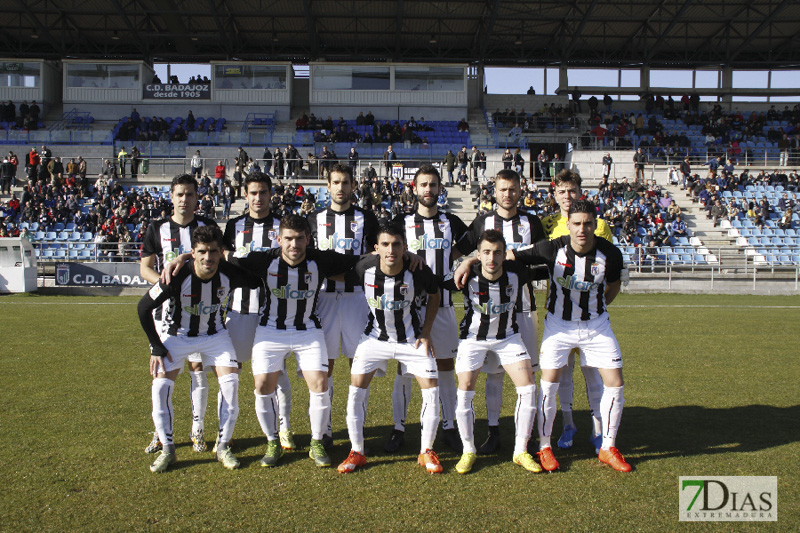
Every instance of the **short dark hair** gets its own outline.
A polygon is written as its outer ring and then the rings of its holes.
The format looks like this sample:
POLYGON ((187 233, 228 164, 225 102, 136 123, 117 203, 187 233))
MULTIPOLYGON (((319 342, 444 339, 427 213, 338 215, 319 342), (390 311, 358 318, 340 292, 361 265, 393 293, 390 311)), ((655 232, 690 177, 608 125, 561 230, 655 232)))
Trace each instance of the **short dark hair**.
POLYGON ((497 173, 495 180, 496 181, 501 179, 515 181, 519 184, 521 181, 519 174, 515 170, 507 169, 503 169, 497 173))
POLYGON ((224 241, 224 237, 222 232, 217 225, 209 225, 205 226, 202 226, 194 230, 191 237, 191 246, 193 250, 200 244, 204 244, 217 243, 222 249, 224 241))
POLYGON ((441 184, 441 175, 436 167, 429 163, 423 163, 417 170, 414 175, 414 182, 416 183, 418 176, 423 174, 428 175, 432 175, 436 177, 439 184, 441 184))
POLYGON ((281 232, 285 229, 301 232, 309 233, 309 228, 307 220, 305 218, 295 214, 288 214, 281 219, 279 227, 279 232, 281 232))
POLYGON ((345 174, 349 179, 352 185, 354 183, 354 179, 352 169, 349 165, 345 165, 341 163, 336 163, 330 167, 327 180, 330 185, 332 179, 331 175, 335 172, 345 174))
POLYGON ((563 184, 575 184, 580 190, 581 184, 581 177, 579 173, 573 170, 568 169, 564 169, 557 174, 554 179, 554 185, 557 187, 563 184))
POLYGON ((403 242, 406 243, 406 237, 405 233, 401 227, 397 224, 390 222, 381 222, 379 225, 377 235, 385 234, 400 237, 403 242))
POLYGON ((501 231, 492 229, 493 230, 485 230, 480 236, 477 242, 477 249, 483 241, 495 244, 498 243, 502 243, 504 250, 506 247, 506 241, 501 231))
POLYGON ((178 185, 192 185, 197 193, 198 184, 194 177, 188 174, 181 174, 175 176, 172 181, 170 187, 170 192, 173 192, 175 187, 178 185))
POLYGON ((262 172, 252 172, 246 177, 244 181, 245 191, 246 192, 250 183, 265 183, 271 192, 272 186, 271 178, 266 174, 262 172))
POLYGON ((574 213, 582 213, 591 214, 593 219, 597 217, 597 213, 595 205, 591 201, 579 199, 572 202, 569 209, 568 214, 568 218, 574 213))

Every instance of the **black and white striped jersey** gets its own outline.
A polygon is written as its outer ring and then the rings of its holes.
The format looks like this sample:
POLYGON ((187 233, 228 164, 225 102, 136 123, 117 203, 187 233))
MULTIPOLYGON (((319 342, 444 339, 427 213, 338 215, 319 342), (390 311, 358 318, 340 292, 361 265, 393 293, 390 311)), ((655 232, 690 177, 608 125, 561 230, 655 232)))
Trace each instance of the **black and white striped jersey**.
MULTIPOLYGON (((467 255, 476 249, 479 237, 484 231, 493 229, 501 231, 506 241, 506 248, 512 250, 546 240, 546 236, 540 220, 537 216, 527 213, 518 211, 514 217, 506 220, 495 211, 480 215, 473 221, 464 237, 459 241, 457 245, 462 254, 467 255)), ((536 309, 534 293, 532 285, 527 283, 525 290, 521 291, 516 308, 517 312, 529 312, 536 309)))
POLYGON ((195 337, 214 335, 225 329, 223 316, 231 291, 239 287, 255 288, 263 285, 260 278, 224 261, 220 261, 216 274, 206 281, 194 274, 194 263, 190 260, 173 278, 168 285, 159 280, 142 298, 138 309, 141 323, 153 348, 153 355, 164 356, 167 351, 161 341, 152 316, 152 311, 164 304, 164 312, 161 333, 165 335, 195 337))
MULTIPOLYGON (((483 276, 480 262, 472 266, 469 278, 462 291, 465 297, 465 314, 460 325, 460 339, 488 340, 503 339, 519 332, 515 309, 519 292, 529 280, 527 268, 515 262, 505 261, 503 265, 503 274, 493 282, 483 276)), ((451 291, 457 290, 452 277, 444 282, 444 288, 451 291)))
POLYGON ((306 258, 295 266, 289 265, 282 257, 281 248, 275 248, 261 252, 252 252, 242 258, 230 258, 232 262, 261 277, 266 287, 264 305, 261 310, 260 325, 273 327, 282 330, 303 330, 321 328, 316 312, 318 294, 323 281, 326 277, 339 275, 348 271, 358 262, 360 256, 349 256, 330 251, 307 250, 306 258))
POLYGON ((216 221, 196 215, 190 224, 182 226, 173 221, 171 217, 152 222, 148 228, 142 246, 141 257, 156 255, 156 263, 154 268, 157 272, 161 272, 165 265, 181 254, 191 252, 191 236, 195 228, 206 226, 217 226, 216 221))
POLYGON ((623 265, 622 254, 616 246, 602 238, 595 238, 595 247, 586 254, 577 254, 570 245, 570 236, 564 236, 527 248, 522 248, 515 251, 517 260, 526 264, 546 264, 550 273, 550 284, 548 296, 548 313, 565 321, 587 321, 606 313, 605 290, 607 283, 619 282, 623 265))
MULTIPOLYGON (((307 217, 310 228, 313 246, 320 250, 331 250, 348 255, 355 255, 359 256, 373 251, 377 236, 378 224, 376 216, 370 211, 364 211, 352 205, 347 211, 337 212, 329 207, 311 214, 307 217)), ((350 282, 337 282, 333 280, 324 280, 323 285, 323 291, 328 292, 342 291, 347 292, 361 291, 361 287, 350 282)))
MULTIPOLYGON (((271 214, 261 219, 256 219, 246 214, 228 221, 224 235, 225 246, 232 251, 232 255, 239 258, 247 256, 250 252, 265 251, 279 246, 277 239, 279 231, 280 219, 271 214)), ((231 309, 241 314, 257 314, 263 304, 263 295, 260 289, 248 290, 238 289, 233 292, 230 304, 231 309)))
MULTIPOLYGON (((467 230, 466 226, 459 217, 451 214, 439 212, 435 217, 427 218, 416 212, 395 218, 392 222, 403 228, 409 252, 417 254, 424 259, 435 275, 441 280, 448 276, 452 273, 452 254, 455 244, 463 237, 467 230)), ((448 291, 441 299, 441 307, 452 307, 452 294, 448 291)), ((421 304, 425 301, 423 297, 421 304)))
POLYGON ((369 255, 360 260, 351 275, 362 285, 370 312, 364 333, 379 340, 397 343, 412 343, 420 333, 421 327, 416 298, 424 293, 433 294, 439 292, 439 282, 429 267, 424 266, 413 273, 407 269, 408 261, 404 259, 404 268, 399 274, 392 276, 384 274, 380 268, 380 258, 376 255, 369 255))

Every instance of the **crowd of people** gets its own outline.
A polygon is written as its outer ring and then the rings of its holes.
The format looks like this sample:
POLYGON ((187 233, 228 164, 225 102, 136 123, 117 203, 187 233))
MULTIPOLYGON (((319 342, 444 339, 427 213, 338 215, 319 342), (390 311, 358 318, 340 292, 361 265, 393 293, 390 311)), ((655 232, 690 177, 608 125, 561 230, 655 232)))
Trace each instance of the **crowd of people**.
POLYGON ((38 130, 43 124, 40 119, 41 109, 34 99, 29 105, 27 101, 23 101, 18 107, 12 100, 9 100, 0 107, 0 116, 3 129, 13 129, 38 130))
MULTIPOLYGON (((377 121, 370 110, 365 116, 362 111, 355 120, 355 124, 363 134, 351 125, 341 116, 335 122, 330 115, 325 119, 318 118, 312 113, 308 114, 304 113, 295 123, 297 131, 314 131, 314 141, 324 143, 339 143, 343 142, 371 144, 376 143, 403 143, 406 148, 414 144, 429 144, 424 132, 434 131, 433 127, 422 117, 417 121, 412 115, 408 121, 377 121)), ((469 125, 463 117, 456 127, 459 132, 469 132, 469 125)))

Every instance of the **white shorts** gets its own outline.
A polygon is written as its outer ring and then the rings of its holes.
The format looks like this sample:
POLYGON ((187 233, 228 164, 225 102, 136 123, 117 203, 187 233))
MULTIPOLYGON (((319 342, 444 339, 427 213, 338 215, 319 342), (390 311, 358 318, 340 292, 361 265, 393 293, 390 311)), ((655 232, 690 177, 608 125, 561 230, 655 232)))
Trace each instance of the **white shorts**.
POLYGON ((338 292, 329 293, 320 291, 318 299, 316 312, 323 329, 329 359, 338 359, 340 352, 349 358, 353 357, 368 320, 369 309, 363 292, 338 292))
POLYGON ((195 356, 207 367, 213 366, 218 367, 227 367, 238 368, 233 344, 226 329, 213 335, 193 337, 165 335, 162 338, 162 342, 169 352, 172 359, 164 358, 164 370, 168 372, 177 369, 183 369, 185 359, 189 356, 195 356))
POLYGON ((298 375, 303 371, 315 371, 328 372, 328 359, 323 332, 319 329, 299 330, 280 330, 267 326, 257 326, 252 353, 252 371, 254 375, 284 371, 285 367, 285 358, 293 351, 299 365, 298 375))
POLYGON ((458 354, 456 359, 455 370, 457 374, 464 372, 470 372, 478 370, 483 366, 489 351, 495 354, 501 365, 508 365, 530 359, 525 346, 519 334, 514 334, 505 339, 482 340, 470 339, 462 339, 458 347, 458 354))
MULTIPOLYGON (((431 337, 434 347, 436 359, 451 359, 456 357, 459 344, 459 330, 454 307, 439 307, 431 332, 431 337)), ((419 310, 420 323, 424 323, 426 311, 426 307, 424 306, 419 310)))
POLYGON ((545 325, 541 351, 541 367, 545 369, 558 369, 567 365, 569 355, 573 348, 579 348, 580 354, 581 366, 608 369, 623 367, 620 347, 611 328, 608 313, 589 321, 565 321, 548 314, 545 320, 545 325))
MULTIPOLYGON (((538 329, 538 319, 536 310, 529 313, 525 312, 516 313, 516 318, 521 339, 531 360, 533 372, 540 371, 539 358, 538 329)), ((490 351, 487 355, 484 365, 481 369, 484 373, 491 374, 502 373, 504 370, 500 359, 494 351, 490 351)))
POLYGON ((243 363, 251 359, 256 329, 260 318, 258 314, 242 314, 233 310, 228 310, 226 316, 226 320, 225 324, 233 343, 235 350, 238 362, 243 363))
POLYGON ((422 378, 438 379, 438 372, 435 359, 427 354, 424 346, 414 347, 415 341, 407 343, 393 343, 379 340, 362 334, 361 340, 356 351, 351 369, 351 374, 367 374, 376 370, 375 376, 382 377, 386 375, 388 360, 395 359, 408 370, 407 372, 422 378))

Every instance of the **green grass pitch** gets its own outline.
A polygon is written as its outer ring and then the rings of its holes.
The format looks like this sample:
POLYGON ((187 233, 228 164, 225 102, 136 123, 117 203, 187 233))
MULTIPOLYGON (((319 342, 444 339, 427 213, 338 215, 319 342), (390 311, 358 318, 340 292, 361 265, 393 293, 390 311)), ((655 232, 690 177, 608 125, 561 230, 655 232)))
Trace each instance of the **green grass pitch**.
MULTIPOLYGON (((553 474, 532 474, 511 463, 514 389, 506 378, 502 426, 505 446, 496 456, 480 457, 472 474, 460 476, 453 469, 459 457, 438 444, 445 474, 429 476, 414 462, 419 441, 419 393, 411 402, 406 449, 394 457, 382 453, 383 442, 391 428, 391 377, 373 381, 365 436, 371 453, 367 469, 347 476, 314 467, 305 450, 288 454, 276 469, 258 467, 266 444, 254 414, 250 365, 243 372, 234 450, 243 463, 240 471, 225 471, 211 453, 193 454, 187 440, 190 426, 188 378, 180 376, 174 396, 178 463, 167 474, 153 475, 147 468, 153 457, 142 453, 152 431, 147 342, 134 311, 139 298, 0 296, 3 331, 0 365, 2 399, 0 452, 0 531, 190 531, 221 530, 352 531, 669 531, 794 530, 800 528, 800 376, 799 349, 800 298, 791 297, 652 295, 621 295, 611 307, 611 320, 623 351, 626 400, 618 446, 635 468, 631 474, 620 474, 597 462, 588 443, 589 419, 583 380, 576 374, 575 417, 579 432, 573 450, 556 452, 563 470, 553 474), (678 523, 678 477, 684 475, 778 475, 778 523, 678 523)), ((336 465, 350 450, 344 418, 349 375, 342 361, 335 371, 334 427, 336 444, 330 455, 336 465)), ((302 448, 308 445, 307 388, 293 375, 294 401, 292 424, 302 448)), ((478 382, 476 436, 480 443, 486 432, 484 398, 478 382)), ((207 440, 214 441, 216 382, 211 377, 207 440)))

